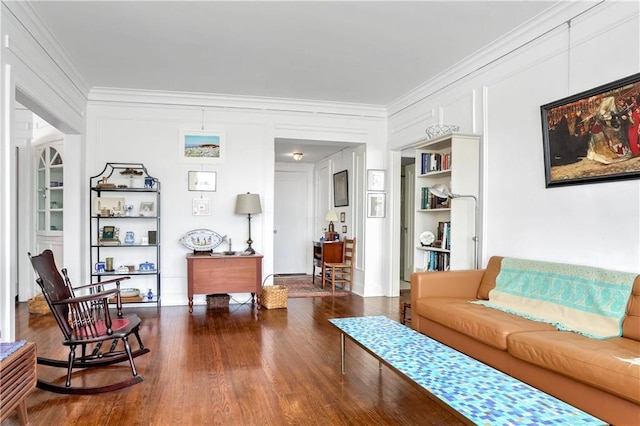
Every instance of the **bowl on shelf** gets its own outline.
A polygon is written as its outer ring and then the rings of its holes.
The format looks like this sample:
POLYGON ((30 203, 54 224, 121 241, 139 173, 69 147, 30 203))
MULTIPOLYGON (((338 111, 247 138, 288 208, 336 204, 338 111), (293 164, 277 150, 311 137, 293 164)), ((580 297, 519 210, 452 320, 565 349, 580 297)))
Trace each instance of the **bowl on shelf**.
POLYGON ((433 125, 426 128, 425 132, 429 138, 432 138, 443 135, 456 132, 459 130, 459 126, 455 125, 447 125, 441 124, 443 125, 433 125))
POLYGON ((127 288, 125 289, 121 289, 120 292, 122 298, 126 298, 137 297, 140 295, 140 290, 135 288, 127 288))

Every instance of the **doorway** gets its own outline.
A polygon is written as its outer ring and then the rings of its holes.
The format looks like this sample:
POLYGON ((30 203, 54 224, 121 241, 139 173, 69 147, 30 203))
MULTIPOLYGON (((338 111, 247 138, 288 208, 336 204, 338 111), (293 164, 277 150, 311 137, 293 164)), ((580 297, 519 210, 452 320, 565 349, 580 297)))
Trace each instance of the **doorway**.
POLYGON ((410 276, 413 271, 413 251, 414 219, 415 204, 414 200, 415 182, 415 158, 412 156, 405 156, 404 151, 401 160, 401 192, 400 215, 400 280, 400 290, 405 290, 410 289, 410 276))
MULTIPOLYGON (((16 148, 15 159, 16 168, 15 181, 16 190, 15 217, 15 235, 11 238, 14 256, 13 262, 18 265, 12 278, 12 296, 19 301, 26 301, 39 291, 33 279, 33 272, 26 252, 39 253, 46 249, 52 249, 57 263, 64 266, 64 228, 65 223, 64 212, 67 196, 64 184, 67 173, 64 154, 65 134, 44 119, 31 108, 16 100, 12 123, 15 128, 13 142, 16 148)), ((20 92, 16 90, 16 98, 24 99, 20 92)))

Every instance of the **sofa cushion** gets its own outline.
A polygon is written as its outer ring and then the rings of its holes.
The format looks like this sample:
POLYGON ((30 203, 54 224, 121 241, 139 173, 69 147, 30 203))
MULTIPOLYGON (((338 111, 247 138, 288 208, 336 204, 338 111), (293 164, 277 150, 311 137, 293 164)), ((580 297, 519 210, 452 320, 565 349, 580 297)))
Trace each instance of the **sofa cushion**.
POLYGON ((572 332, 562 331, 541 331, 513 334, 508 336, 508 351, 510 355, 530 363, 550 370, 596 387, 630 400, 636 403, 640 403, 640 363, 640 342, 630 339, 620 337, 602 340, 592 339, 572 332))
POLYGON ((640 276, 635 280, 634 284, 627 308, 627 314, 623 322, 623 331, 622 336, 640 341, 640 276))
POLYGON ((492 256, 489 260, 480 284, 478 289, 477 298, 481 300, 489 300, 489 292, 494 288, 495 288, 497 276, 500 274, 501 264, 503 257, 496 256, 492 256))
POLYGON ((421 298, 416 301, 415 314, 422 316, 498 349, 507 350, 507 336, 511 334, 526 331, 555 330, 552 325, 533 321, 497 310, 470 303, 466 299, 452 298, 421 298))

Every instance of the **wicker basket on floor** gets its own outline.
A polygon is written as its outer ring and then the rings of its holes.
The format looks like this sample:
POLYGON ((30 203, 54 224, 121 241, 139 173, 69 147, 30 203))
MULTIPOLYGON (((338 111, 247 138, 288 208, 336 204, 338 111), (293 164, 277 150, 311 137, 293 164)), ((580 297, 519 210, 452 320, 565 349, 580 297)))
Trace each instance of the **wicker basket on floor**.
POLYGON ((30 314, 41 315, 45 315, 51 313, 50 309, 44 297, 41 293, 35 294, 35 296, 28 300, 28 310, 30 314))
POLYGON ((287 287, 278 285, 273 285, 271 286, 264 286, 262 290, 261 301, 261 305, 267 309, 286 308, 288 300, 288 291, 287 287))
POLYGON ((227 308, 229 307, 230 296, 227 294, 210 294, 206 296, 207 307, 208 309, 227 308))

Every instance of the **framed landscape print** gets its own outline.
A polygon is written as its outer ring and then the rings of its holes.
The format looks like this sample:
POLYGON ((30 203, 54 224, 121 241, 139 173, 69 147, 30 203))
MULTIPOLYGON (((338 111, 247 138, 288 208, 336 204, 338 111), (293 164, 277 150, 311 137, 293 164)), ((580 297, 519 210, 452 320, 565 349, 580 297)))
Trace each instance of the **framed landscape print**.
POLYGON ((625 179, 640 179, 640 73, 598 87, 545 105, 541 106, 546 187, 550 187, 625 179))
POLYGON ((178 154, 183 162, 200 163, 223 163, 226 146, 225 133, 217 131, 193 130, 180 130, 179 135, 178 154))

